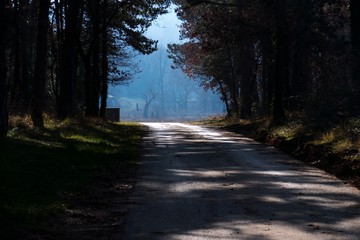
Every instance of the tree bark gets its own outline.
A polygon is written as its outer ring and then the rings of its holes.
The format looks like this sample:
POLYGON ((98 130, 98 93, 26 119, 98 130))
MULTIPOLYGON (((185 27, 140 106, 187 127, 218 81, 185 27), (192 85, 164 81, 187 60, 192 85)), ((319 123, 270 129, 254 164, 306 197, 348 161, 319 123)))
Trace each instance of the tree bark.
POLYGON ((0 30, 1 34, 0 41, 0 137, 5 137, 7 133, 8 129, 8 121, 9 117, 8 115, 7 84, 6 75, 7 77, 6 61, 6 57, 5 52, 6 48, 7 28, 6 24, 5 5, 5 0, 0 0, 0 30))
POLYGON ((52 84, 54 96, 55 96, 55 110, 56 108, 58 112, 59 110, 59 101, 60 91, 61 73, 60 73, 62 61, 62 48, 64 40, 64 18, 63 14, 64 8, 64 4, 63 0, 55 0, 54 3, 55 7, 54 12, 55 10, 56 35, 56 43, 52 43, 54 44, 53 56, 54 60, 54 67, 53 71, 55 72, 55 75, 53 79, 53 84, 52 84))
POLYGON ((271 107, 273 96, 273 84, 274 76, 273 71, 274 67, 273 65, 274 51, 270 36, 268 34, 264 34, 261 40, 262 46, 262 86, 263 90, 262 103, 263 112, 269 117, 271 116, 271 107))
POLYGON ((59 72, 61 75, 59 79, 60 81, 60 88, 58 108, 58 118, 61 119, 74 115, 74 89, 76 77, 76 53, 77 39, 79 38, 81 29, 80 18, 81 20, 80 11, 81 7, 83 4, 83 0, 67 0, 67 8, 65 18, 65 34, 64 41, 61 48, 62 57, 61 58, 60 68, 59 72))
POLYGON ((101 84, 99 66, 100 68, 100 57, 99 59, 100 51, 100 37, 99 39, 100 31, 100 6, 98 0, 89 1, 90 20, 92 25, 92 42, 90 51, 91 61, 91 74, 89 74, 90 78, 86 80, 87 88, 86 86, 87 91, 85 92, 86 98, 85 105, 85 115, 89 117, 98 117, 99 113, 99 105, 100 83, 101 84))
POLYGON ((31 98, 32 72, 34 65, 33 52, 35 51, 34 47, 36 43, 35 39, 36 33, 36 28, 31 21, 26 18, 33 11, 34 7, 29 7, 35 4, 25 0, 17 0, 13 1, 13 11, 13 43, 11 47, 13 52, 13 64, 12 77, 13 81, 8 90, 10 94, 9 97, 9 103, 15 111, 22 112, 26 112, 30 106, 31 98))
POLYGON ((307 88, 308 82, 308 78, 306 74, 307 73, 306 68, 306 41, 308 41, 309 36, 308 32, 311 27, 312 17, 312 6, 310 0, 303 0, 301 1, 297 1, 296 5, 296 19, 295 46, 295 50, 293 70, 293 80, 291 86, 291 90, 290 95, 295 96, 303 96, 307 88))
POLYGON ((43 114, 43 110, 45 98, 46 81, 47 59, 47 45, 49 20, 48 15, 49 17, 50 0, 40 0, 39 8, 38 21, 36 55, 32 88, 31 111, 31 116, 34 127, 40 129, 44 128, 43 114))
POLYGON ((236 74, 235 68, 234 57, 232 54, 230 47, 228 45, 227 49, 228 53, 228 59, 230 63, 230 75, 231 77, 229 87, 230 87, 230 91, 231 107, 234 116, 239 117, 240 112, 240 108, 238 100, 239 94, 239 84, 241 76, 238 74, 236 74))
POLYGON ((287 34, 288 28, 286 18, 286 0, 277 0, 275 4, 276 33, 276 42, 275 49, 276 47, 275 67, 274 90, 272 115, 273 113, 273 124, 278 125, 284 120, 285 116, 284 106, 283 99, 283 86, 288 82, 289 76, 289 42, 287 34))
POLYGON ((222 83, 221 80, 216 79, 219 85, 220 92, 222 96, 222 98, 225 104, 227 113, 227 116, 230 117, 232 116, 232 113, 230 108, 228 99, 227 92, 224 88, 222 83))
POLYGON ((102 7, 102 35, 101 33, 102 39, 102 47, 102 61, 101 66, 102 64, 101 79, 101 100, 100 113, 100 117, 105 119, 106 108, 107 104, 108 86, 108 73, 109 69, 108 62, 108 45, 107 24, 107 0, 103 0, 102 7))
POLYGON ((354 104, 353 105, 355 109, 354 110, 355 114, 360 115, 360 105, 358 101, 359 101, 360 97, 360 1, 358 0, 350 0, 351 17, 352 49, 352 79, 354 92, 353 96, 353 100, 354 104))
POLYGON ((241 88, 240 97, 240 117, 244 119, 249 118, 251 117, 252 113, 251 109, 252 103, 252 92, 253 94, 252 87, 254 78, 255 66, 255 60, 253 54, 253 48, 249 46, 245 50, 241 50, 240 57, 240 65, 238 65, 242 68, 240 69, 241 73, 240 90, 241 88))
POLYGON ((14 77, 12 86, 10 90, 10 105, 15 106, 16 106, 19 101, 21 98, 19 93, 21 93, 21 48, 21 32, 20 9, 19 2, 20 1, 16 0, 14 2, 14 32, 15 36, 14 45, 14 77))

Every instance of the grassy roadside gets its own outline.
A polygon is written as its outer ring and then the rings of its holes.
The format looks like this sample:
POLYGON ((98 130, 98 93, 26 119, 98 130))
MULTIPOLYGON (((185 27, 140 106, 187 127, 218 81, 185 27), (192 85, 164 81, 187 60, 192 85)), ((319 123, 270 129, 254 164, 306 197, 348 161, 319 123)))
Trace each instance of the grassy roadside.
POLYGON ((85 188, 92 184, 99 175, 105 174, 116 169, 125 172, 136 167, 139 154, 139 144, 144 131, 138 124, 123 123, 115 124, 97 120, 68 120, 61 122, 56 122, 50 119, 46 119, 46 130, 39 132, 32 130, 28 118, 12 117, 10 131, 7 139, 0 140, 0 235, 2 239, 20 239, 24 233, 34 228, 46 228, 46 221, 52 214, 66 211, 69 207, 65 196, 81 195, 85 188))
POLYGON ((241 133, 260 141, 272 145, 293 156, 301 160, 309 163, 341 178, 355 185, 360 189, 360 119, 355 118, 349 119, 337 124, 320 124, 308 123, 298 120, 288 122, 280 126, 274 127, 270 125, 270 121, 266 119, 250 120, 227 119, 220 117, 216 117, 195 123, 205 126, 218 128, 241 133))

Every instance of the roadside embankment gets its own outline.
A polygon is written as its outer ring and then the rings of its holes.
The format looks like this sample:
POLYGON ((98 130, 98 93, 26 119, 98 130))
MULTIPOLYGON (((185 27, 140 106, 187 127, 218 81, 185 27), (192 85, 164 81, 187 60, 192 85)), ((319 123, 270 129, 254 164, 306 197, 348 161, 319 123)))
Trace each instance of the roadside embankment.
POLYGON ((274 146, 296 158, 322 169, 360 188, 360 119, 356 118, 347 119, 339 123, 334 124, 307 122, 299 120, 291 121, 279 126, 271 126, 269 119, 247 120, 242 120, 231 118, 214 117, 194 124, 218 128, 243 134, 270 145, 274 146))

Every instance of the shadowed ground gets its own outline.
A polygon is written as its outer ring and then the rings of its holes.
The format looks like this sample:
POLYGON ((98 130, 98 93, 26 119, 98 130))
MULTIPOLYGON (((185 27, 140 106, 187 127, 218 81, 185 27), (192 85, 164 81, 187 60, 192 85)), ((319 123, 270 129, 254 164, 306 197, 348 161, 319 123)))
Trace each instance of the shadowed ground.
POLYGON ((152 131, 145 140, 145 149, 140 173, 141 177, 129 202, 131 208, 122 239, 272 239, 360 239, 360 191, 317 169, 307 166, 276 150, 239 135, 176 123, 146 123, 152 131))

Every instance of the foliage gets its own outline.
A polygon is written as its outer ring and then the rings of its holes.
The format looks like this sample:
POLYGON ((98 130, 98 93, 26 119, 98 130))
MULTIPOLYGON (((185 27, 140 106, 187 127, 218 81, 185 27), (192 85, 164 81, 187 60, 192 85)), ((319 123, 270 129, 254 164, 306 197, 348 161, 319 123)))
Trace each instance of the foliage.
POLYGON ((254 0, 246 1, 191 1, 177 0, 179 18, 184 21, 181 27, 182 38, 187 41, 169 46, 169 53, 174 62, 174 67, 178 67, 191 77, 197 77, 205 89, 210 88, 219 91, 228 107, 228 114, 245 118, 252 116, 271 116, 275 125, 285 120, 286 112, 300 111, 313 121, 326 121, 336 122, 351 115, 356 116, 359 103, 356 99, 358 86, 356 62, 358 39, 358 25, 354 21, 358 8, 358 4, 347 0, 327 1, 291 1, 287 0, 265 1, 254 0))
POLYGON ((8 111, 7 105, 10 104, 10 112, 18 114, 24 114, 29 112, 31 102, 32 119, 36 128, 43 128, 43 112, 55 114, 60 120, 70 116, 87 116, 104 118, 108 87, 109 82, 115 84, 131 80, 133 74, 139 71, 131 61, 132 56, 128 53, 135 50, 142 54, 149 54, 157 49, 157 41, 147 38, 144 33, 158 15, 165 13, 170 1, 165 0, 157 1, 116 1, 110 0, 92 1, 76 0, 72 1, 62 0, 16 1, 1 1, 0 8, 1 17, 0 26, 2 34, 0 44, 1 71, 0 76, 1 103, 0 107, 0 123, 1 137, 7 134, 8 111), (99 103, 101 99, 101 108, 99 112, 99 103))

